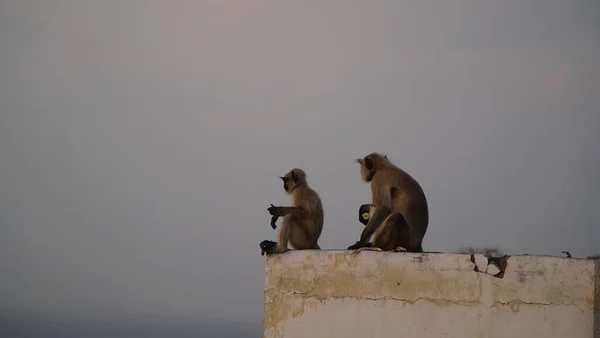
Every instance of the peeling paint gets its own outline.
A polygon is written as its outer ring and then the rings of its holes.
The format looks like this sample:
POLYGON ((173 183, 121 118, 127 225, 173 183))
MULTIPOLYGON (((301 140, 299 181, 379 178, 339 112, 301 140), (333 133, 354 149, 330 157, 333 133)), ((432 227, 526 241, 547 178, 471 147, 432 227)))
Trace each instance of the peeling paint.
POLYGON ((486 255, 482 254, 472 254, 471 256, 476 266, 475 267, 475 271, 480 272, 487 272, 488 259, 486 255))
MULTIPOLYGON (((264 337, 288 337, 321 336, 336 337, 330 332, 324 333, 316 329, 327 324, 328 315, 337 318, 337 306, 344 303, 344 324, 338 329, 347 333, 343 337, 355 336, 343 328, 349 325, 359 331, 362 318, 355 314, 362 311, 376 312, 398 307, 400 314, 405 312, 408 317, 396 318, 404 323, 421 323, 422 317, 414 317, 416 312, 425 317, 445 313, 452 318, 457 310, 470 317, 472 312, 482 319, 487 317, 486 326, 480 323, 473 330, 462 332, 472 337, 475 331, 480 332, 477 336, 490 336, 486 330, 505 330, 493 321, 502 320, 513 326, 520 316, 528 316, 533 326, 552 318, 551 326, 556 328, 555 332, 565 332, 574 337, 571 330, 586 330, 590 333, 598 330, 594 325, 594 308, 598 308, 598 290, 595 284, 599 277, 597 265, 594 261, 549 257, 521 256, 487 257, 488 262, 501 270, 496 276, 476 271, 473 255, 457 254, 364 252, 354 255, 349 251, 316 251, 302 250, 267 256, 264 298, 264 337), (290 331, 298 322, 304 322, 310 317, 314 326, 307 334, 290 331), (573 329, 571 323, 579 323, 573 329)), ((444 319, 435 325, 444 333, 444 325, 463 325, 464 322, 451 323, 444 319)), ((541 327, 530 332, 545 332, 541 327)))
POLYGON ((507 255, 500 257, 494 257, 490 255, 480 254, 471 254, 471 262, 475 263, 474 271, 477 272, 487 273, 495 277, 499 278, 503 278, 509 256, 507 255), (492 264, 495 268, 492 270, 499 270, 494 273, 488 273, 487 268, 492 264))

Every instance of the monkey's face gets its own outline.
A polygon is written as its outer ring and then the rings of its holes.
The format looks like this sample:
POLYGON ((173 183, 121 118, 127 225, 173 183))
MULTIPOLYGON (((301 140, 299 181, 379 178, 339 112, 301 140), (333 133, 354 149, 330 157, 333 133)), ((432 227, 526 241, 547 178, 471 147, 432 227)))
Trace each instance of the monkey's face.
POLYGON ((305 181, 306 174, 300 169, 294 168, 285 174, 284 176, 280 177, 283 182, 283 187, 286 193, 290 194, 294 189, 305 181))
POLYGON ((289 193, 290 191, 290 184, 294 184, 291 181, 293 180, 289 177, 282 176, 284 177, 279 177, 282 179, 283 183, 283 187, 286 193, 289 193))
POLYGON ((360 164, 360 168, 361 178, 366 182, 370 182, 372 179, 375 173, 375 169, 373 165, 373 160, 370 156, 370 155, 361 159, 357 159, 356 162, 360 164))
POLYGON ((386 155, 382 155, 377 153, 372 153, 360 159, 357 159, 356 162, 360 164, 361 175, 362 179, 366 182, 371 182, 378 168, 385 165, 388 160, 386 155))

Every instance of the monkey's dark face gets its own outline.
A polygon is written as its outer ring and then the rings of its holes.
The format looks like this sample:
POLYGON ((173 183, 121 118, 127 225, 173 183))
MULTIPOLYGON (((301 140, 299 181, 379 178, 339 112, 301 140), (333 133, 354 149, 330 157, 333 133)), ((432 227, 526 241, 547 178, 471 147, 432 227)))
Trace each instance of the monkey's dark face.
POLYGON ((375 170, 371 156, 367 156, 361 159, 357 159, 356 162, 360 164, 360 166, 361 178, 366 182, 371 182, 376 171, 375 170))
POLYGON ((290 184, 291 178, 289 177, 279 177, 282 179, 283 183, 283 187, 285 191, 289 193, 290 191, 290 184))
POLYGON ((354 161, 360 164, 361 171, 361 175, 362 179, 366 182, 371 182, 374 176, 379 169, 386 166, 389 162, 387 155, 384 155, 374 152, 360 159, 357 159, 354 161))
POLYGON ((283 182, 284 190, 290 195, 294 189, 301 185, 306 185, 306 175, 303 170, 298 168, 292 169, 283 176, 279 178, 281 178, 283 182))

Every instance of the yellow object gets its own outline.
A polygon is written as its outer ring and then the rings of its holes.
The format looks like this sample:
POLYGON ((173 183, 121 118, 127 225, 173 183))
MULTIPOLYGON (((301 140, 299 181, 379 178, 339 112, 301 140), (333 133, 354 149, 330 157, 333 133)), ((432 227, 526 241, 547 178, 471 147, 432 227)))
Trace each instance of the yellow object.
POLYGON ((370 214, 368 213, 363 213, 362 215, 363 219, 368 219, 370 218, 370 214))

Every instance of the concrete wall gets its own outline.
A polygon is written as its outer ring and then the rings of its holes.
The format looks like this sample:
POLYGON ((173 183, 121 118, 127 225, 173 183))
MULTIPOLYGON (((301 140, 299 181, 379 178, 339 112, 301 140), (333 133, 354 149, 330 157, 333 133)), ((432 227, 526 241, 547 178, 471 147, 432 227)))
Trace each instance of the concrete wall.
POLYGON ((353 255, 348 251, 289 251, 283 254, 267 256, 264 298, 264 337, 309 337, 313 338, 358 337, 432 337, 551 338, 600 338, 599 315, 600 309, 600 261, 534 256, 511 256, 503 260, 490 260, 482 255, 437 254, 431 253, 422 254, 363 252, 353 255))

